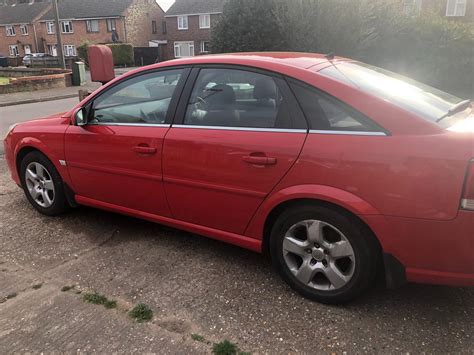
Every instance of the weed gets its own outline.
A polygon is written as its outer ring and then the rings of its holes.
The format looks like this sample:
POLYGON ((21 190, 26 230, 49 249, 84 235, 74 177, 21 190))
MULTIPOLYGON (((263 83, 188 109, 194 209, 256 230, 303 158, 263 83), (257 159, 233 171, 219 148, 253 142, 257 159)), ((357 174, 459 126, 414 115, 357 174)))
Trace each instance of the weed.
POLYGON ((92 293, 87 293, 83 294, 83 300, 88 303, 99 305, 103 305, 105 308, 109 309, 116 308, 117 306, 117 301, 113 300, 109 300, 106 296, 99 294, 96 292, 92 293))
POLYGON ((191 336, 192 340, 200 342, 204 342, 205 340, 205 339, 202 335, 196 334, 191 334, 191 336))
POLYGON ((214 344, 212 351, 214 355, 237 355, 238 353, 238 348, 236 344, 232 343, 227 340, 224 340, 224 341, 214 344))
POLYGON ((129 311, 129 316, 134 319, 138 322, 143 322, 151 320, 153 317, 153 311, 145 304, 141 303, 136 305, 133 309, 129 311))
POLYGON ((117 306, 117 301, 113 300, 107 300, 104 304, 105 308, 110 309, 116 308, 117 306))
POLYGON ((40 284, 36 284, 31 287, 35 290, 41 289, 40 288, 42 287, 42 283, 38 283, 40 284))

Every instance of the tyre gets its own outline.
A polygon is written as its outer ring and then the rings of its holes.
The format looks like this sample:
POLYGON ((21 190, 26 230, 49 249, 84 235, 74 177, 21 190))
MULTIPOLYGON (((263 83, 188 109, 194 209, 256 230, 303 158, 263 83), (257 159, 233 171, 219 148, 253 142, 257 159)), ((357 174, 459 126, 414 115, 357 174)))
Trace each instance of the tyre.
POLYGON ((375 278, 379 252, 378 247, 372 236, 367 234, 361 223, 352 216, 328 207, 315 205, 307 205, 289 209, 283 212, 276 221, 272 229, 270 238, 270 252, 273 265, 285 281, 295 290, 306 298, 323 303, 332 304, 339 304, 351 301, 373 284, 375 278))
POLYGON ((58 172, 55 167, 47 157, 38 151, 34 151, 27 154, 20 163, 20 176, 22 187, 28 200, 34 208, 43 214, 50 216, 58 215, 66 211, 69 207, 65 196, 63 182, 58 172))

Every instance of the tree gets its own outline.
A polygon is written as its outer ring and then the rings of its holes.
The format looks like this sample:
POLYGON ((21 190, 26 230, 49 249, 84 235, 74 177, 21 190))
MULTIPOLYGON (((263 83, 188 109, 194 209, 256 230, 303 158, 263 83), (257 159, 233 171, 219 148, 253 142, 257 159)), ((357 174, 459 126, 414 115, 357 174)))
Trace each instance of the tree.
POLYGON ((212 48, 213 53, 234 52, 265 51, 272 51, 287 50, 289 46, 287 28, 285 25, 285 12, 287 8, 287 2, 282 0, 231 0, 226 2, 222 16, 213 33, 212 48))

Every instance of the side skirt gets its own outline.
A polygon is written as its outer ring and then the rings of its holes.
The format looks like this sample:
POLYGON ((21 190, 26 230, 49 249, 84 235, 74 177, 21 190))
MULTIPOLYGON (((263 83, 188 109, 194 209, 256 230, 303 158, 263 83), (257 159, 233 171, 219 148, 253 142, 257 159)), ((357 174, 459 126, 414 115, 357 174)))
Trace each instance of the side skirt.
POLYGON ((262 252, 262 241, 260 240, 241 235, 223 231, 182 221, 156 215, 100 201, 77 195, 76 194, 75 200, 78 204, 93 207, 147 220, 153 222, 205 236, 209 238, 221 241, 260 253, 262 252))

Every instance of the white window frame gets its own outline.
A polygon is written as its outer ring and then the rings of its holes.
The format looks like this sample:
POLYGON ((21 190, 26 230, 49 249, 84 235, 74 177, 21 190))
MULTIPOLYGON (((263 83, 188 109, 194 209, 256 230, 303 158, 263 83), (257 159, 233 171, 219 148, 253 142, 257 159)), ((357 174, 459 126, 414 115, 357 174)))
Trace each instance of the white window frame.
POLYGON ((57 50, 57 45, 55 44, 49 44, 47 45, 48 51, 48 53, 51 55, 56 57, 58 55, 57 50))
POLYGON ((67 45, 63 45, 64 56, 71 57, 73 57, 77 55, 76 48, 75 46, 70 44, 65 44, 67 45))
POLYGON ((209 29, 211 26, 211 18, 210 14, 203 14, 199 15, 199 28, 202 29, 209 29))
POLYGON ((9 45, 9 53, 11 57, 15 57, 19 56, 19 52, 18 45, 14 44, 13 45, 9 45))
POLYGON ((416 16, 420 15, 422 7, 422 0, 404 0, 404 11, 406 15, 411 16, 416 16))
POLYGON ((195 52, 194 43, 193 41, 178 41, 174 42, 174 52, 175 58, 177 58, 190 57, 195 56, 195 52), (182 55, 182 50, 181 46, 183 45, 188 45, 190 54, 191 55, 187 56, 182 55))
POLYGON ((50 21, 46 23, 47 30, 47 34, 55 34, 55 23, 51 21, 50 21))
POLYGON ((8 37, 12 37, 16 35, 14 25, 6 25, 5 28, 6 36, 8 37))
POLYGON ((178 16, 177 18, 178 30, 188 30, 189 27, 188 22, 188 16, 178 16))
POLYGON ((61 21, 61 32, 65 34, 69 34, 74 33, 73 29, 73 25, 71 20, 67 20, 65 21, 61 21))
POLYGON ((26 36, 28 35, 28 25, 26 24, 22 24, 21 23, 20 28, 21 35, 26 36))
POLYGON ((86 31, 89 33, 99 33, 100 31, 100 24, 99 20, 95 19, 91 19, 93 20, 86 20, 86 31), (97 28, 98 29, 94 30, 93 26, 94 28, 93 24, 97 24, 97 28))
POLYGON ((30 54, 32 53, 31 49, 31 45, 27 44, 23 45, 23 49, 26 56, 26 54, 30 54))
POLYGON ((208 53, 211 51, 207 50, 206 52, 205 47, 205 43, 208 43, 210 47, 210 42, 208 41, 201 41, 200 48, 200 53, 208 53))
POLYGON ((468 0, 448 0, 447 3, 446 12, 446 16, 449 17, 462 17, 466 15, 467 1, 468 0), (451 7, 453 8, 453 12, 449 12, 451 7), (459 7, 461 7, 461 11, 459 11, 459 7))
POLYGON ((108 18, 110 19, 106 19, 106 22, 107 32, 114 32, 112 31, 116 30, 116 19, 114 18, 108 18))

